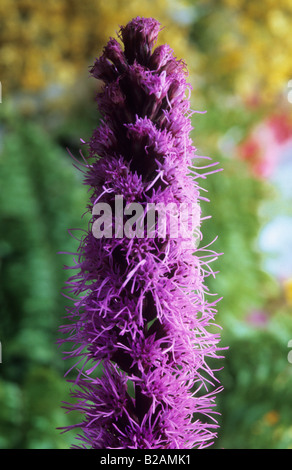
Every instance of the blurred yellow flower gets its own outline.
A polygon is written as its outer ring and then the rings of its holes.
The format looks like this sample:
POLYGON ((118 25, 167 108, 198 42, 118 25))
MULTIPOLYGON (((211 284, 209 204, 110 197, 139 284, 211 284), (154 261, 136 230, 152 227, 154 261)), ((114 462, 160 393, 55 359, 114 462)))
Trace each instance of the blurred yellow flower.
POLYGON ((263 418, 265 423, 271 426, 272 426, 278 423, 280 417, 278 412, 274 410, 272 410, 265 414, 263 418))
POLYGON ((59 83, 65 86, 73 83, 86 72, 110 36, 114 36, 120 25, 125 24, 135 16, 155 16, 161 23, 164 28, 160 36, 160 43, 167 42, 172 46, 177 57, 182 58, 187 62, 190 73, 190 81, 194 83, 197 89, 202 85, 208 84, 212 87, 222 84, 246 101, 256 96, 258 101, 265 103, 272 103, 286 92, 288 82, 292 77, 292 44, 289 33, 292 25, 292 0, 265 0, 258 2, 247 0, 127 0, 47 0, 43 2, 28 0, 1 0, 0 9, 0 79, 5 85, 6 94, 9 90, 19 90, 38 91, 52 83, 59 83), (190 33, 197 33, 197 38, 194 44, 190 44, 190 33))
POLYGON ((288 305, 292 306, 292 278, 288 279, 284 282, 284 292, 286 300, 288 304, 288 305))
POLYGON ((214 38, 213 43, 207 48, 206 52, 210 58, 207 65, 215 83, 226 81, 229 91, 234 92, 245 100, 251 98, 252 94, 256 95, 258 100, 265 104, 274 104, 287 90, 287 83, 292 77, 292 43, 290 39, 290 31, 292 27, 292 0, 264 0, 260 2, 249 0, 201 0, 196 3, 204 5, 207 10, 208 25, 214 38))
POLYGON ((38 2, 30 0, 1 0, 0 7, 0 52, 1 56, 0 71, 0 79, 5 85, 6 94, 10 91, 38 91, 52 83, 59 83, 65 85, 69 85, 88 69, 110 36, 114 36, 119 26, 125 24, 135 16, 154 16, 165 27, 160 36, 160 42, 167 42, 172 46, 176 55, 187 61, 190 56, 190 48, 188 42, 188 26, 182 22, 176 22, 175 12, 184 8, 188 5, 187 0, 178 2, 173 5, 167 0, 110 0, 104 1, 80 0, 46 0, 46 2, 38 2))
POLYGON ((238 33, 241 34, 243 39, 241 44, 242 62, 241 69, 238 74, 242 74, 246 81, 252 82, 264 102, 271 102, 284 91, 290 78, 292 78, 292 65, 291 61, 292 47, 289 31, 291 30, 292 22, 292 2, 288 0, 271 1, 267 0, 260 2, 240 2, 240 10, 237 16, 238 33))

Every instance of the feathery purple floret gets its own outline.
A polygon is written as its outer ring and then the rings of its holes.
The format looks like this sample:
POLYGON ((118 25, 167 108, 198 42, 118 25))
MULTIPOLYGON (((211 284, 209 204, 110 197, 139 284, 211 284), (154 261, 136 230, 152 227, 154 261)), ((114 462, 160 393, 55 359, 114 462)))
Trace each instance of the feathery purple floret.
POLYGON ((91 190, 89 211, 98 200, 114 205, 115 195, 123 195, 124 204, 135 201, 146 207, 147 203, 169 202, 195 204, 198 227, 194 237, 136 238, 97 238, 92 234, 93 215, 87 233, 82 237, 74 267, 78 272, 68 280, 66 288, 76 297, 73 307, 68 308, 68 323, 61 328, 63 336, 60 343, 73 342, 73 348, 65 353, 66 357, 75 358, 78 374, 71 393, 76 402, 67 405, 68 410, 78 410, 82 414, 81 433, 78 437, 86 448, 151 448, 180 449, 203 448, 213 443, 218 426, 215 416, 215 396, 221 388, 218 380, 207 364, 208 358, 218 358, 219 334, 207 331, 214 322, 217 300, 207 301, 208 290, 204 284, 205 277, 213 273, 208 264, 208 259, 216 256, 211 250, 196 249, 196 240, 201 239, 199 202, 201 198, 197 181, 203 175, 190 170, 196 150, 191 141, 190 101, 185 97, 189 86, 186 81, 187 74, 184 63, 176 59, 168 44, 153 49, 161 26, 155 19, 137 17, 119 31, 124 49, 116 39, 110 39, 100 58, 96 60, 91 70, 93 77, 103 81, 104 86, 97 99, 102 119, 88 144, 91 159, 85 162, 84 181, 91 190), (97 366, 102 366, 102 375, 96 374, 97 366))

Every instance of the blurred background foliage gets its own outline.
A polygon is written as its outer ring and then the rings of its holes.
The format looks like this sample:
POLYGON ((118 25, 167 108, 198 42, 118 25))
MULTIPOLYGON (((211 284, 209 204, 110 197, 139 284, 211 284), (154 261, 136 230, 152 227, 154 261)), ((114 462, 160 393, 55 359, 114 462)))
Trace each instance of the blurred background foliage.
POLYGON ((292 23, 292 0, 265 0, 258 2, 247 0, 119 0, 49 0, 45 2, 28 0, 2 0, 0 6, 0 78, 2 85, 2 102, 0 106, 0 338, 2 350, 0 369, 0 448, 67 448, 72 444, 74 433, 62 434, 56 429, 79 420, 61 410, 61 401, 67 401, 69 387, 63 376, 67 368, 55 343, 66 303, 60 293, 69 272, 61 268, 71 263, 71 257, 57 252, 75 251, 79 243, 67 233, 70 228, 86 228, 86 217, 80 218, 86 210, 87 195, 82 179, 66 149, 79 159, 80 139, 88 140, 99 119, 94 98, 99 85, 88 77, 88 69, 107 41, 124 24, 136 16, 154 16, 165 26, 158 41, 170 43, 179 58, 183 58, 189 66, 193 109, 208 112, 193 116, 193 137, 199 155, 210 155, 225 170, 202 181, 201 186, 208 191, 209 203, 202 203, 203 214, 213 216, 203 223, 203 246, 218 237, 213 246, 215 251, 225 253, 211 266, 218 274, 207 279, 209 290, 223 296, 216 321, 222 326, 222 346, 229 345, 225 360, 212 366, 225 368, 217 373, 226 390, 217 397, 221 428, 214 448, 292 448, 291 396, 292 366, 288 360, 288 342, 292 337, 291 309, 292 305, 292 104, 289 98, 289 82, 292 78, 292 46, 288 36, 292 23))

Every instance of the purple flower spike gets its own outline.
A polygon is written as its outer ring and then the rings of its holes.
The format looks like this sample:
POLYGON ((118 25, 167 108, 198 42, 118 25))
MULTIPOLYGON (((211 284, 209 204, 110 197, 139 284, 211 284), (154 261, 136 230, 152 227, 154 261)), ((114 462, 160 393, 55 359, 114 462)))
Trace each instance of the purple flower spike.
POLYGON ((198 249, 201 233, 200 189, 197 180, 214 171, 202 174, 190 168, 196 151, 191 140, 190 102, 185 95, 189 87, 184 63, 175 58, 169 46, 164 45, 152 50, 161 26, 156 20, 137 17, 119 31, 123 47, 112 38, 91 69, 91 74, 105 83, 97 98, 102 119, 88 144, 91 159, 84 164, 85 183, 91 190, 89 210, 92 214, 88 230, 81 240, 74 266, 76 273, 68 281, 66 287, 75 298, 74 305, 68 309, 67 323, 61 328, 62 336, 60 343, 73 343, 73 347, 64 354, 75 361, 78 372, 72 393, 74 404, 66 404, 66 409, 79 411, 82 415, 82 423, 71 427, 81 427, 81 434, 77 437, 82 447, 114 449, 182 449, 203 448, 212 444, 217 436, 215 397, 222 388, 207 362, 208 358, 218 358, 220 334, 214 333, 214 320, 218 300, 208 301, 208 288, 203 284, 206 277, 214 274, 208 263, 218 256, 207 247, 198 249), (158 230, 158 220, 154 219, 149 237, 143 222, 139 237, 136 231, 141 219, 131 226, 131 237, 124 234, 133 212, 126 212, 127 206, 133 203, 141 206, 143 217, 149 216, 152 205, 174 205, 187 209, 187 225, 196 223, 190 237, 180 231, 174 236, 170 236, 170 221, 163 233, 158 230), (120 203, 123 212, 103 225, 103 236, 97 236, 93 229, 100 213, 94 211, 98 204, 104 204, 113 211, 120 203))

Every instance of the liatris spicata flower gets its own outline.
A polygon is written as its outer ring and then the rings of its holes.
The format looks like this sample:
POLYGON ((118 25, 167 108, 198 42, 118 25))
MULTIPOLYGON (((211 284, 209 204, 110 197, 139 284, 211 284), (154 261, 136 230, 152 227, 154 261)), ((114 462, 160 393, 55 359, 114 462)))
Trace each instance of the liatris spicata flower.
POLYGON ((96 60, 91 70, 93 77, 103 81, 104 86, 97 99, 102 119, 88 144, 91 158, 84 160, 85 183, 91 190, 89 210, 93 215, 90 220, 89 229, 81 239, 78 258, 74 266, 78 273, 68 280, 68 291, 78 297, 68 311, 69 324, 60 328, 65 335, 61 342, 73 342, 73 348, 65 354, 75 359, 78 373, 71 393, 76 402, 64 406, 70 410, 79 410, 83 421, 77 425, 83 432, 77 436, 83 447, 112 449, 135 448, 189 449, 206 447, 214 441, 218 424, 215 418, 215 396, 221 388, 206 360, 217 357, 220 335, 207 330, 215 318, 217 300, 207 301, 208 290, 204 284, 205 277, 213 273, 208 264, 208 257, 214 258, 214 253, 206 247, 199 249, 195 247, 201 236, 200 227, 201 215, 198 179, 206 176, 190 168, 196 153, 191 141, 190 102, 185 96, 187 88, 185 64, 176 59, 168 44, 152 50, 160 29, 160 24, 154 19, 137 17, 119 31, 124 49, 116 39, 110 39, 100 58, 96 60), (125 211, 119 219, 112 220, 111 236, 95 236, 93 229, 97 213, 93 210, 97 203, 108 204, 111 209, 115 208, 117 194, 122 201, 123 208, 133 202, 141 205, 146 215, 149 204, 170 203, 191 205, 193 210, 189 218, 198 222, 193 235, 188 237, 181 233, 174 237, 158 232, 155 221, 153 237, 146 237, 145 226, 139 236, 124 236, 123 227, 129 219, 125 211))

